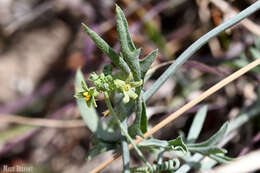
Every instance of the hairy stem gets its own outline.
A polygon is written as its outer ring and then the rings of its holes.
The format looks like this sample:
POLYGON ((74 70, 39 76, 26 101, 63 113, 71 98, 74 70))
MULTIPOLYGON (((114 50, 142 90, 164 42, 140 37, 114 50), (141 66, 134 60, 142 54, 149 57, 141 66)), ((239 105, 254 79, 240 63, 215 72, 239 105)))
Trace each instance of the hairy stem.
POLYGON ((113 117, 114 117, 121 131, 122 132, 123 132, 128 141, 131 143, 134 149, 138 155, 146 165, 148 168, 152 170, 152 166, 147 161, 140 150, 139 149, 132 139, 128 133, 126 128, 124 128, 123 124, 121 122, 115 112, 110 101, 108 93, 104 93, 105 99, 106 104, 113 117))
MULTIPOLYGON (((121 142, 122 150, 123 166, 123 173, 130 173, 130 155, 127 141, 124 137, 124 140, 123 138, 121 142)), ((127 128, 127 121, 126 118, 122 123, 122 124, 126 130, 127 128)), ((121 135, 124 136, 125 136, 123 132, 121 130, 121 135)))

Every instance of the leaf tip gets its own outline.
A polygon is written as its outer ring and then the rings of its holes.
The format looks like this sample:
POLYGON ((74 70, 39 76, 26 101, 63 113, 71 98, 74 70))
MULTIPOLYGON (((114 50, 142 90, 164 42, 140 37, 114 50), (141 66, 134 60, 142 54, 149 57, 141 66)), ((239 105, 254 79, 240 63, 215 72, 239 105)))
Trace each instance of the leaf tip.
POLYGON ((117 14, 119 11, 121 11, 121 10, 120 6, 116 3, 115 2, 116 10, 117 14))
POLYGON ((84 30, 85 30, 88 34, 90 30, 88 26, 82 22, 81 24, 84 30))

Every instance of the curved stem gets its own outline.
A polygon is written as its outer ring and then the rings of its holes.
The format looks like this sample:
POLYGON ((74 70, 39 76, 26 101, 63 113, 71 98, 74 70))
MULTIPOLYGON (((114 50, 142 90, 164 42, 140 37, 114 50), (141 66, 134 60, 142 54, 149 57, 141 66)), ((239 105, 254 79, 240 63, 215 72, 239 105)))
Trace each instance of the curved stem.
POLYGON ((176 60, 173 64, 168 67, 168 68, 156 81, 144 94, 144 100, 147 101, 166 81, 170 76, 174 74, 181 65, 191 57, 194 53, 211 39, 216 36, 220 33, 227 29, 236 24, 248 16, 260 9, 260 1, 258 1, 253 4, 241 12, 236 16, 223 23, 217 27, 213 29, 199 39, 195 42, 182 53, 176 60))

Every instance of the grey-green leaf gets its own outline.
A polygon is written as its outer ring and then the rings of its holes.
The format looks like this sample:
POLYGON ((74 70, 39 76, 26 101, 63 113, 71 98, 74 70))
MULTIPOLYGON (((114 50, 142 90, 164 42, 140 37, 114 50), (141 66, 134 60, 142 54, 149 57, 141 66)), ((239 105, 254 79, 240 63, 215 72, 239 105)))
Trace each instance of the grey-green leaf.
POLYGON ((204 107, 200 108, 196 114, 191 126, 189 130, 188 136, 187 139, 188 143, 192 143, 196 141, 202 129, 207 113, 207 106, 202 106, 204 107))
MULTIPOLYGON (((87 126, 91 131, 91 132, 96 134, 97 136, 98 137, 106 141, 116 141, 119 139, 120 135, 120 134, 115 133, 111 133, 104 130, 106 126, 103 124, 101 122, 97 114, 96 110, 92 107, 88 107, 84 99, 82 98, 76 98, 77 104, 81 115, 87 126)), ((78 92, 82 91, 82 86, 81 84, 84 79, 83 75, 80 69, 78 69, 76 74, 75 81, 75 88, 76 92, 78 92)))
POLYGON ((141 77, 143 80, 145 76, 145 75, 150 68, 152 64, 156 58, 158 54, 158 49, 156 49, 153 51, 144 58, 145 59, 140 60, 141 77))
POLYGON ((148 140, 143 141, 137 145, 140 147, 152 147, 161 148, 165 148, 169 146, 167 141, 163 140, 160 140, 152 138, 150 139, 146 139, 148 140))
POLYGON ((232 158, 226 156, 222 154, 214 154, 216 155, 213 154, 208 156, 210 157, 210 158, 218 162, 219 163, 227 163, 233 160, 232 159, 232 158))
POLYGON ((146 110, 146 105, 144 101, 142 104, 142 110, 141 119, 140 128, 142 132, 142 133, 146 133, 147 132, 147 128, 148 124, 146 110))
POLYGON ((121 57, 105 42, 99 35, 84 24, 82 22, 82 25, 84 29, 89 36, 95 43, 98 48, 111 59, 112 62, 124 72, 127 74, 129 74, 130 70, 128 66, 122 57, 121 57))
POLYGON ((119 36, 119 38, 121 46, 125 46, 124 51, 129 51, 127 50, 134 51, 136 49, 134 44, 131 38, 130 33, 128 28, 128 24, 125 16, 121 8, 117 5, 116 6, 117 23, 117 28, 119 36))
POLYGON ((228 127, 228 123, 226 123, 228 122, 224 123, 220 129, 211 137, 207 140, 203 142, 195 144, 188 144, 189 147, 205 147, 214 145, 222 139, 223 139, 223 138, 225 135, 227 131, 228 127))
POLYGON ((131 70, 132 73, 135 80, 136 81, 140 81, 141 79, 141 73, 139 61, 139 57, 141 52, 141 49, 139 48, 132 52, 128 52, 128 54, 126 55, 124 55, 125 61, 126 61, 128 65, 131 70))
POLYGON ((194 152, 198 152, 204 155, 217 154, 221 153, 224 154, 228 152, 224 149, 214 146, 208 146, 206 147, 188 147, 189 151, 194 152))
POLYGON ((128 29, 128 25, 124 14, 120 7, 116 5, 116 13, 117 21, 116 19, 117 26, 117 30, 119 38, 120 45, 122 54, 124 58, 132 72, 135 80, 140 80, 141 78, 141 74, 139 61, 139 57, 141 50, 142 49, 136 49, 130 36, 129 30, 128 29))

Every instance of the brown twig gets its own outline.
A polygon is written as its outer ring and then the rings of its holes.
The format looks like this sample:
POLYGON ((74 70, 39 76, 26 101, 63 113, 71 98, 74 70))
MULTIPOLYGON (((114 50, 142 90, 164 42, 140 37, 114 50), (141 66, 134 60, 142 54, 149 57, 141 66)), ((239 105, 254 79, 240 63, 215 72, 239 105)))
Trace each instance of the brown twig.
MULTIPOLYGON (((146 133, 144 134, 144 138, 139 138, 135 140, 135 144, 137 144, 141 142, 146 138, 147 138, 171 122, 178 117, 191 108, 216 92, 225 86, 233 81, 260 64, 260 59, 256 60, 237 71, 230 75, 213 86, 201 94, 200 96, 186 104, 175 112, 171 114, 166 118, 151 129, 146 133)), ((121 155, 121 153, 119 153, 114 156, 103 163, 91 171, 91 173, 97 173, 103 169, 115 160, 119 158, 121 155)), ((129 149, 132 149, 132 145, 129 145, 129 149)))
POLYGON ((72 128, 85 127, 86 125, 83 120, 58 120, 39 118, 31 118, 14 115, 0 114, 0 123, 13 123, 26 125, 33 126, 47 127, 56 128, 72 128))

